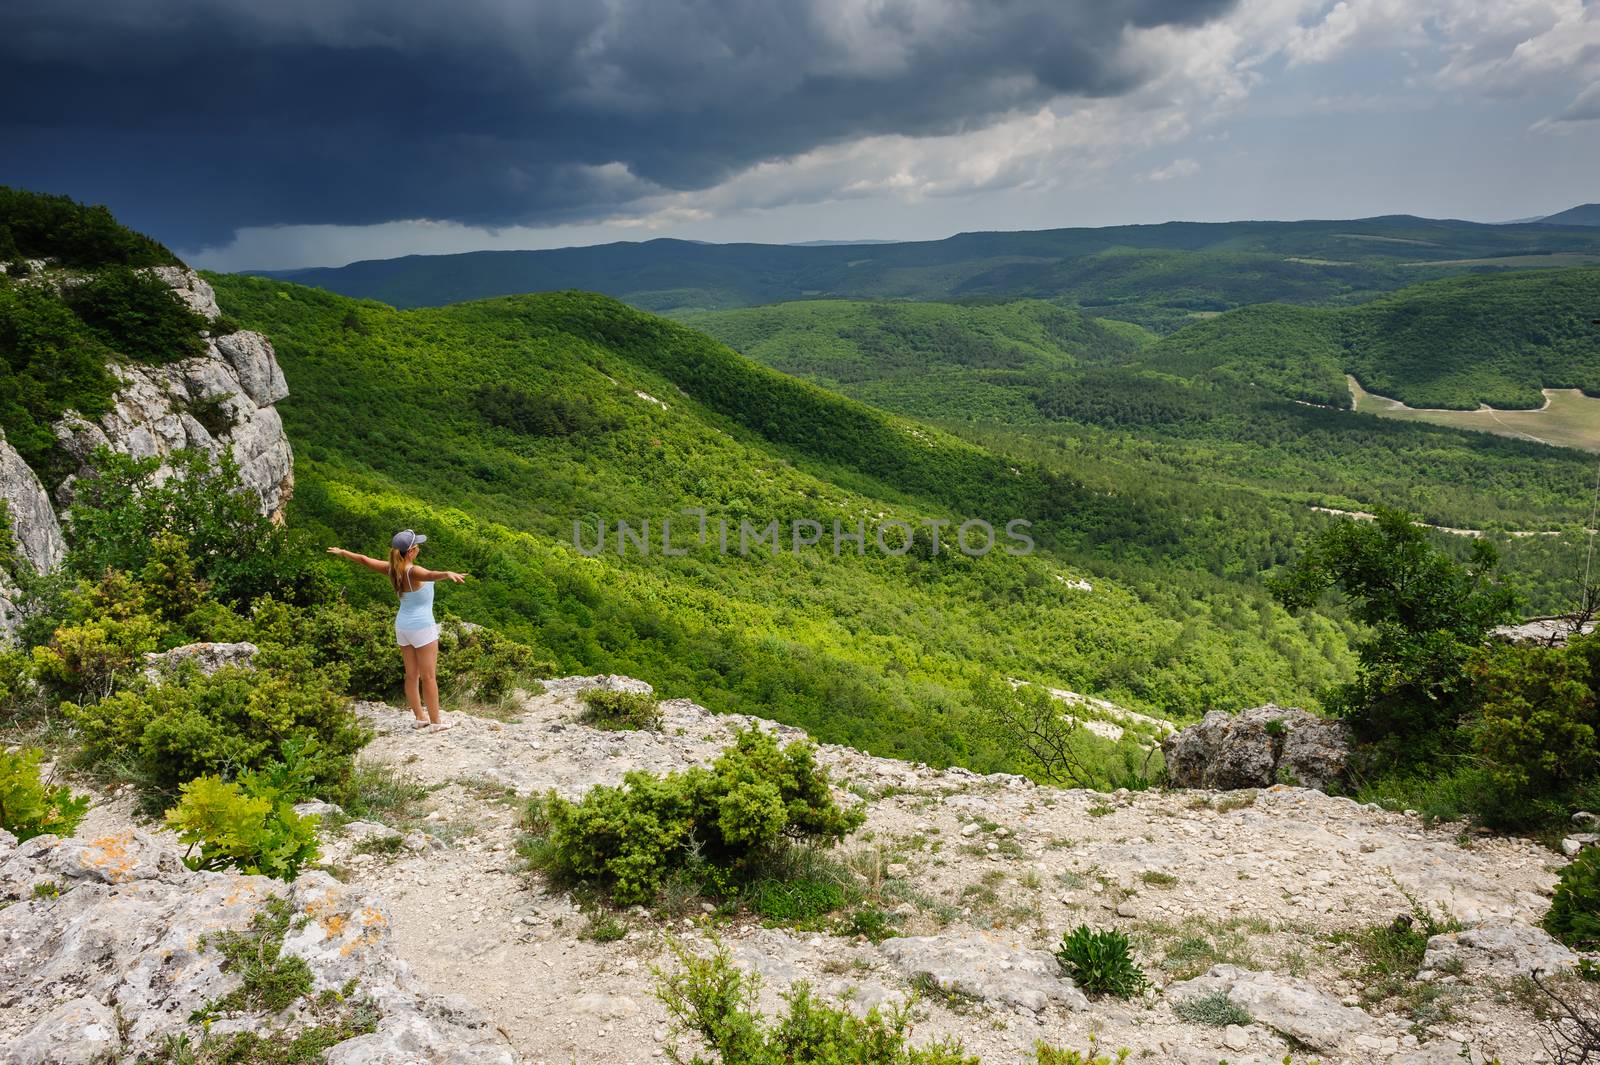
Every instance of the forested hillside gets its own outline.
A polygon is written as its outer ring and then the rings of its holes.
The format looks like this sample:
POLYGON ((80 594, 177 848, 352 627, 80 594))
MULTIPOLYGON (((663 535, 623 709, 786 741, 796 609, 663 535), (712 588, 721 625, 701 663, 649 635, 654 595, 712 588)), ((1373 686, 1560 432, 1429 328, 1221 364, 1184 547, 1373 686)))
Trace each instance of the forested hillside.
MULTIPOLYGON (((1363 511, 1383 504, 1404 508, 1439 526, 1521 532, 1569 530, 1565 536, 1501 536, 1509 570, 1535 610, 1555 610, 1570 606, 1592 479, 1591 462, 1579 453, 1511 439, 1308 406, 1285 395, 1334 406, 1347 391, 1340 362, 1339 315, 1359 313, 1276 305, 1246 308, 1196 324, 1146 348, 1106 344, 1098 323, 1074 317, 1078 330, 1051 335, 1015 325, 1049 313, 1045 302, 979 307, 934 303, 799 302, 684 317, 747 354, 889 409, 936 422, 959 435, 1082 477, 1137 487, 1156 513, 1183 514, 1182 546, 1169 549, 1194 566, 1252 581, 1281 560, 1280 551, 1313 528, 1312 506, 1363 511), (1219 349, 1232 353, 1228 360, 1209 361, 1219 349)), ((1539 277, 1586 277, 1591 271, 1506 275, 1507 290, 1537 296, 1539 277)), ((1432 307, 1432 284, 1392 296, 1394 307, 1432 307)), ((1515 300, 1507 300, 1495 327, 1503 334, 1522 320, 1515 300)), ((1470 278, 1458 283, 1469 293, 1498 278, 1470 278)))
MULTIPOLYGON (((298 484, 290 521, 353 546, 380 544, 401 525, 426 530, 439 563, 470 570, 476 580, 448 596, 448 608, 534 644, 568 672, 624 671, 720 708, 764 713, 870 749, 993 767, 1000 757, 975 719, 973 682, 982 673, 1039 680, 1176 716, 1267 699, 1315 704, 1317 690, 1349 672, 1346 630, 1325 614, 1290 619, 1253 580, 1255 572, 1290 556, 1287 536, 1249 546, 1250 581, 1238 581, 1189 523, 1221 529, 1225 513, 1185 514, 1112 480, 1069 477, 859 405, 752 363, 698 333, 599 297, 569 293, 509 298, 434 310, 401 311, 264 279, 215 277, 219 298, 229 313, 271 334, 293 391, 281 408, 296 449, 298 484), (931 551, 925 537, 903 558, 819 547, 792 554, 717 555, 715 521, 772 520, 873 521, 1030 517, 1041 549, 1031 557, 963 555, 931 551), (692 547, 687 557, 614 553, 584 558, 572 545, 575 517, 591 546, 600 520, 651 518, 654 540, 662 517, 675 518, 673 543, 692 547), (687 506, 704 506, 712 521, 709 545, 696 544, 687 506)), ((380 581, 351 591, 385 594, 380 581)))
POLYGON ((1534 224, 1502 226, 1393 216, 1335 221, 1194 223, 962 234, 938 241, 826 246, 711 244, 666 240, 541 251, 478 252, 358 262, 344 267, 283 271, 277 277, 408 308, 531 291, 575 288, 606 293, 651 311, 722 309, 809 298, 946 300, 1048 298, 1096 315, 1134 321, 1165 332, 1183 325, 1192 314, 1269 301, 1336 304, 1354 302, 1430 278, 1500 266, 1568 265, 1600 261, 1600 233, 1582 228, 1534 224))
POLYGON ((1576 268, 1467 276, 1419 284, 1352 308, 1325 310, 1277 305, 1249 307, 1185 327, 1146 353, 1148 366, 1182 375, 1258 385, 1283 396, 1340 407, 1352 405, 1343 374, 1351 373, 1369 390, 1417 407, 1475 409, 1481 402, 1500 408, 1535 408, 1544 403, 1540 388, 1576 388, 1600 394, 1600 332, 1590 324, 1600 309, 1600 269, 1576 268))
POLYGON ((1018 388, 1044 375, 1091 366, 1118 364, 1133 360, 1155 337, 1141 327, 1113 320, 1098 320, 1050 302, 1029 300, 1002 304, 954 304, 913 302, 801 301, 732 311, 684 313, 676 317, 762 363, 887 408, 922 417, 1027 420, 1032 404, 1018 388))

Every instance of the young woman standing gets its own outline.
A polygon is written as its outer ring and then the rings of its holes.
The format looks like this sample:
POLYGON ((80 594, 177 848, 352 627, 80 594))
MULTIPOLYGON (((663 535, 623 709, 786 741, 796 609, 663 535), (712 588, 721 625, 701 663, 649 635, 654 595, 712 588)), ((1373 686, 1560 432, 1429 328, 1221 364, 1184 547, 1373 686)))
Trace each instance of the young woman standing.
POLYGON ((329 553, 387 575, 400 601, 395 623, 396 640, 404 656, 406 696, 414 716, 413 728, 442 731, 451 727, 442 717, 438 694, 437 667, 440 629, 433 616, 434 583, 440 580, 461 583, 468 577, 464 573, 428 570, 415 564, 421 546, 428 538, 408 529, 393 536, 387 562, 336 547, 327 548, 329 553))

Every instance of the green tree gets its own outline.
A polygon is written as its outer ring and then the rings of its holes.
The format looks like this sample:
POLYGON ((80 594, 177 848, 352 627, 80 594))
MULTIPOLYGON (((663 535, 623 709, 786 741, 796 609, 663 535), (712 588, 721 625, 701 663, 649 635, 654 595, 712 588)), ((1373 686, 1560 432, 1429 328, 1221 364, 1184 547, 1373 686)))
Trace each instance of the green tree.
POLYGON ((1516 617, 1517 596, 1494 581, 1498 553, 1488 541, 1476 541, 1464 563, 1436 548, 1407 512, 1383 507, 1371 522, 1344 520, 1328 527, 1297 562, 1269 582, 1274 594, 1289 609, 1309 607, 1328 589, 1337 588, 1349 602, 1352 615, 1369 629, 1356 646, 1361 671, 1331 702, 1334 709, 1351 720, 1360 739, 1381 749, 1386 761, 1426 761, 1440 754, 1444 738, 1452 734, 1461 719, 1468 663, 1493 627, 1516 617))

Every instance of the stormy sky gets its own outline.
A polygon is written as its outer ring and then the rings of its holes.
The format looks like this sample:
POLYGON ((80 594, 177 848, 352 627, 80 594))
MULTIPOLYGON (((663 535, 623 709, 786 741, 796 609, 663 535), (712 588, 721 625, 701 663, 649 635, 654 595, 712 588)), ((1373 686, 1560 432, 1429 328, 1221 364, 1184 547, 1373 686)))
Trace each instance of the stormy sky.
POLYGON ((1253 217, 1329 217, 1402 212, 1503 221, 1600 199, 1600 1, 1558 0, 516 0, 11 0, 0 8, 0 181, 101 202, 197 263, 224 269, 342 263, 351 259, 486 247, 536 247, 667 236, 724 241, 939 237, 963 230, 1253 217))

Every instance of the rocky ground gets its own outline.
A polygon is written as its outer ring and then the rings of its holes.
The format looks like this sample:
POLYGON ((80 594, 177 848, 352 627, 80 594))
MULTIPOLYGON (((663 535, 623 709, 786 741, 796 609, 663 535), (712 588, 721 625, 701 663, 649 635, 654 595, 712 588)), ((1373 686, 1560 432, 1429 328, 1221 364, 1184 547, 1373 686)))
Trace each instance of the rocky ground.
MULTIPOLYGON (((568 678, 523 701, 506 720, 455 714, 453 730, 413 733, 408 711, 372 703, 359 708, 378 734, 362 757, 416 784, 412 801, 355 822, 328 808, 326 868, 291 888, 256 880, 248 890, 285 892, 302 912, 323 907, 302 944, 332 982, 353 970, 330 965, 344 947, 323 918, 332 898, 339 936, 357 916, 365 976, 397 1006, 362 1055, 329 1060, 650 1063, 666 1057, 667 1014, 653 996, 656 968, 671 966, 670 942, 705 952, 717 938, 764 981, 763 1005, 772 1010, 796 980, 855 1008, 916 998, 915 1041, 953 1033, 987 1063, 1031 1061, 1033 1045, 1129 1047, 1133 1060, 1199 1063, 1370 1062, 1546 1061, 1529 970, 1568 970, 1577 960, 1535 929, 1563 858, 1528 841, 1475 835, 1298 788, 1104 794, 1037 787, 1020 778, 925 768, 830 746, 820 752, 845 800, 867 803, 867 824, 832 855, 893 923, 885 941, 712 915, 703 899, 676 899, 662 910, 594 911, 521 869, 515 848, 523 797, 551 789, 573 798, 632 769, 664 771, 710 761, 747 719, 714 715, 685 700, 667 702, 661 732, 603 732, 578 723, 577 692, 592 685, 638 686, 622 678, 568 678), (1126 931, 1157 987, 1133 1002, 1085 998, 1061 973, 1050 951, 1064 930, 1082 923, 1126 931), (1472 928, 1433 941, 1421 978, 1385 982, 1369 969, 1347 935, 1409 915, 1419 905, 1472 928), (1247 1009, 1255 1022, 1216 1029, 1180 1019, 1174 1005, 1218 990, 1247 1009), (462 1039, 458 1058, 425 1047, 433 1037, 462 1039), (403 1031, 426 1028, 411 1051, 397 1050, 403 1031)), ((0 853, 0 894, 9 881, 14 900, 0 915, 0 1044, 72 1001, 112 991, 137 1004, 148 983, 105 975, 109 967, 150 968, 138 951, 173 950, 182 983, 218 978, 188 946, 197 928, 243 919, 225 907, 207 909, 212 884, 156 858, 156 874, 190 897, 173 911, 188 937, 157 929, 103 957, 84 945, 84 928, 106 936, 107 918, 73 926, 96 900, 132 908, 149 888, 60 872, 78 844, 62 844, 41 857, 38 842, 0 853), (51 952, 101 973, 98 984, 48 976, 51 952), (25 898, 24 882, 41 875, 77 885, 54 900, 25 898), (93 891, 52 918, 44 907, 93 891)), ((127 816, 113 804, 79 838, 119 828, 127 816)), ((55 1061, 13 1053, 0 1061, 55 1061)))
POLYGON ((432 786, 419 826, 443 847, 416 838, 397 857, 352 856, 351 879, 380 886, 392 912, 397 948, 432 986, 461 994, 484 1008, 528 1062, 651 1062, 664 1054, 665 1013, 652 996, 653 967, 669 964, 668 935, 705 950, 713 928, 743 966, 762 974, 768 1007, 796 979, 857 1005, 904 999, 918 973, 931 974, 955 993, 921 1000, 917 1039, 955 1033, 988 1063, 1028 1059, 1035 1041, 1129 1047, 1135 1058, 1208 1064, 1295 1060, 1437 1062, 1498 1058, 1506 1063, 1542 1060, 1530 993, 1514 976, 1538 965, 1565 967, 1574 959, 1534 929, 1563 859, 1527 841, 1473 836, 1307 790, 1107 794, 1039 788, 1019 778, 934 770, 827 746, 820 757, 849 799, 868 803, 868 822, 838 854, 894 917, 897 937, 879 945, 851 937, 686 916, 625 914, 626 937, 608 944, 585 938, 592 917, 521 870, 514 850, 520 797, 550 789, 571 797, 633 769, 664 771, 710 761, 745 719, 716 716, 685 700, 666 702, 662 732, 602 732, 579 724, 575 692, 597 680, 568 679, 526 702, 512 722, 459 716, 455 730, 414 734, 402 709, 364 707, 380 735, 365 752, 432 786), (1404 1009, 1411 1001, 1369 1001, 1355 949, 1337 936, 1410 914, 1414 903, 1483 927, 1483 947, 1441 941, 1420 1022, 1404 1009), (1061 978, 1049 953, 1063 930, 1082 922, 1127 931, 1160 991, 1137 1003, 1087 1002, 1061 978), (1230 1030, 1179 1021, 1171 1004, 1220 987, 1249 1008, 1258 1023, 1230 1030))

